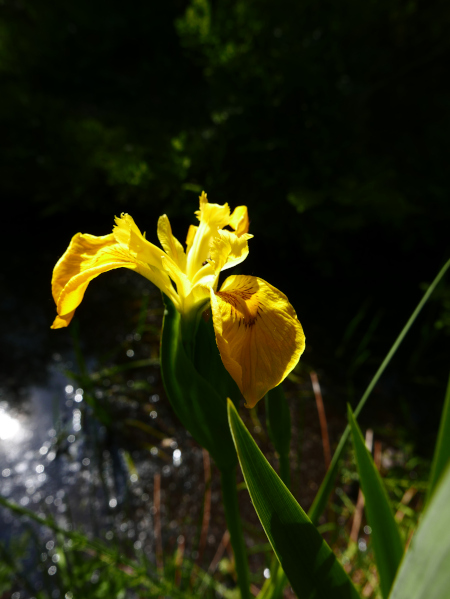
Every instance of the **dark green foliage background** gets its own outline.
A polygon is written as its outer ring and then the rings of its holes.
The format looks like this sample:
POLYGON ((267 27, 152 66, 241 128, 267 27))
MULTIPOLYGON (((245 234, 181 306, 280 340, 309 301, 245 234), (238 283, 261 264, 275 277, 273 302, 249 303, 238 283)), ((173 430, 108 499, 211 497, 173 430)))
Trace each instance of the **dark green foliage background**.
MULTIPOLYGON (((0 0, 0 123, 1 135, 0 180, 3 203, 12 212, 2 237, 13 256, 9 264, 13 278, 32 252, 42 255, 41 267, 33 269, 37 280, 49 279, 51 268, 75 231, 109 234, 114 214, 128 211, 154 241, 157 217, 162 212, 169 214, 178 236, 183 239, 202 188, 213 202, 248 205, 251 218, 251 254, 241 271, 265 278, 288 294, 306 330, 308 346, 305 363, 324 368, 346 386, 349 382, 342 373, 353 367, 357 390, 373 372, 420 297, 420 284, 430 282, 450 252, 450 170, 448 166, 448 136, 450 129, 449 49, 450 5, 438 0, 305 1, 237 0, 144 2, 108 0, 0 0), (352 334, 348 324, 359 314, 358 326, 352 334)), ((422 318, 380 395, 392 399, 399 378, 407 378, 400 390, 413 414, 423 398, 423 381, 431 382, 433 399, 441 403, 448 365, 444 346, 450 330, 450 291, 447 283, 422 318)), ((52 311, 51 300, 46 286, 45 300, 52 311)), ((29 293, 40 294, 38 282, 29 293)))

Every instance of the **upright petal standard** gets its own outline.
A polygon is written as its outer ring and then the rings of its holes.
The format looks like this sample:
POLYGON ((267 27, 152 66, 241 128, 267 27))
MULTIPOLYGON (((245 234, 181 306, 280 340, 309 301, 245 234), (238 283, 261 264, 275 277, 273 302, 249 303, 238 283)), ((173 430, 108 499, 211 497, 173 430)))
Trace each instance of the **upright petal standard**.
POLYGON ((219 273, 240 263, 248 256, 249 224, 247 208, 239 205, 232 213, 228 205, 210 204, 204 191, 200 197, 200 206, 196 214, 200 225, 190 225, 186 241, 186 250, 173 235, 168 217, 164 215, 159 218, 157 232, 162 249, 146 240, 130 215, 123 214, 117 219, 112 234, 99 237, 79 233, 74 236, 67 250, 55 266, 52 281, 52 290, 58 314, 51 328, 67 327, 85 294, 89 282, 103 272, 121 267, 137 271, 161 289, 170 299, 183 318, 190 319, 211 306, 217 345, 224 365, 239 387, 246 400, 247 406, 252 407, 272 388, 279 384, 296 365, 305 347, 305 336, 292 306, 284 294, 260 278, 248 276, 230 276, 217 292, 219 273))

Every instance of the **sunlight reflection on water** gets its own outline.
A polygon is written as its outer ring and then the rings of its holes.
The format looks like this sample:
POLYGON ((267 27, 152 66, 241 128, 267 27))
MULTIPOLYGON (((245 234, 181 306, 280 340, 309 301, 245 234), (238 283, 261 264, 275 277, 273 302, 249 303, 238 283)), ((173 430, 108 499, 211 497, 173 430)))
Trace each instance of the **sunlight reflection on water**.
POLYGON ((7 440, 16 437, 20 434, 21 430, 21 426, 18 419, 14 418, 6 412, 7 406, 6 402, 2 402, 3 405, 0 406, 0 440, 7 440))
MULTIPOLYGON (((13 409, 4 388, 0 409, 0 494, 10 501, 33 511, 43 517, 50 512, 60 527, 70 529, 80 527, 102 537, 108 529, 116 530, 119 537, 129 539, 149 556, 153 553, 152 524, 150 514, 154 474, 159 470, 166 481, 164 485, 173 494, 176 489, 181 489, 187 471, 177 441, 169 436, 161 442, 161 450, 152 444, 151 450, 132 446, 129 452, 118 445, 113 435, 92 416, 92 410, 86 399, 87 392, 78 385, 69 383, 64 371, 67 356, 61 355, 56 363, 48 368, 47 386, 22 386, 20 406, 13 409), (171 448, 173 455, 164 453, 171 448), (128 468, 130 458, 133 471, 128 468), (170 460, 171 464, 163 464, 165 460, 170 460), (134 517, 127 517, 130 510, 134 517), (160 454, 162 461, 155 459, 160 454)), ((23 528, 19 519, 11 518, 6 509, 0 508, 0 518, 9 524, 0 534, 0 542, 19 537, 23 528)), ((150 405, 157 403, 160 398, 154 391, 148 398, 150 405)), ((148 415, 155 421, 160 418, 155 409, 148 415)), ((51 533, 48 529, 41 533, 47 540, 51 533)), ((190 454, 183 451, 183 457, 188 458, 190 454)), ((190 502, 190 495, 184 499, 190 502)))

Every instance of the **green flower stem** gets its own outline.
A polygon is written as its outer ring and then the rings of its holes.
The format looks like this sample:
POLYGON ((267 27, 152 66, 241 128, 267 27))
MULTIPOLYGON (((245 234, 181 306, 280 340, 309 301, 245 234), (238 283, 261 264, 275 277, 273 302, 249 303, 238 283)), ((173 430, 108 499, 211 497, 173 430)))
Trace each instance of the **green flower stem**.
POLYGON ((236 470, 235 468, 221 471, 221 479, 223 500, 227 525, 234 554, 239 588, 241 593, 241 599, 250 599, 250 580, 247 553, 244 540, 241 521, 239 511, 238 497, 236 479, 236 470))
POLYGON ((290 464, 289 455, 284 453, 279 455, 279 472, 281 480, 283 481, 287 488, 290 488, 291 481, 290 472, 290 464))

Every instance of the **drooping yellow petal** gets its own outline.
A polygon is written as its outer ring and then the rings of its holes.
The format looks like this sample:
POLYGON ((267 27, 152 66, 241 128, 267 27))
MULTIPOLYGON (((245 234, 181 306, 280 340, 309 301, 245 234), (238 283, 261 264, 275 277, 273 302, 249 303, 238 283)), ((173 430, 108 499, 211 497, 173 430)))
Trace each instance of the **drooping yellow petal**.
POLYGON ((72 239, 68 248, 54 268, 52 280, 52 294, 57 305, 58 315, 51 328, 60 328, 69 324, 74 314, 76 308, 81 302, 89 282, 101 272, 124 266, 134 269, 134 264, 122 259, 114 258, 114 249, 117 245, 113 234, 100 237, 78 233, 72 239))
POLYGON ((59 316, 58 314, 50 328, 57 329, 67 327, 70 323, 75 313, 75 310, 64 316, 59 316))
POLYGON ((225 282, 219 292, 211 291, 211 305, 217 344, 224 365, 239 387, 246 400, 246 406, 252 407, 271 389, 281 383, 298 362, 305 346, 305 339, 302 328, 291 304, 283 293, 268 283, 259 278, 247 276, 231 276, 225 282))
POLYGON ((239 237, 236 234, 226 230, 220 230, 215 238, 211 242, 210 251, 211 259, 214 263, 216 273, 234 266, 242 262, 247 256, 249 252, 248 245, 248 240, 254 236, 248 234, 244 234, 239 237))
POLYGON ((60 295, 65 286, 74 275, 80 272, 82 263, 87 261, 95 256, 101 249, 114 245, 115 241, 113 234, 102 236, 96 236, 88 234, 77 233, 72 239, 66 251, 54 267, 52 279, 52 294, 56 304, 60 295))
MULTIPOLYGON (((169 272, 173 281, 181 288, 183 272, 178 263, 178 251, 184 254, 182 246, 172 235, 170 224, 167 218, 165 225, 163 219, 162 223, 158 222, 158 232, 168 245, 170 251, 176 252, 176 256, 166 253, 159 247, 146 240, 130 215, 122 214, 120 218, 115 219, 116 225, 113 230, 114 237, 131 259, 137 263, 137 270, 156 285, 169 297, 176 297, 175 303, 179 308, 179 299, 167 275, 169 272), (169 242, 169 233, 171 238, 169 242)), ((179 257, 183 262, 183 256, 179 257)))
POLYGON ((118 268, 123 267, 135 270, 147 278, 166 292, 177 305, 179 302, 169 278, 165 272, 137 260, 125 246, 117 242, 114 234, 98 237, 92 235, 78 233, 72 239, 68 248, 54 268, 52 280, 52 292, 57 307, 58 315, 51 328, 60 328, 68 325, 73 317, 75 310, 81 302, 89 282, 100 274, 118 268))
POLYGON ((169 218, 164 214, 158 219, 157 232, 158 238, 167 255, 177 264, 180 269, 184 272, 186 267, 186 256, 182 244, 173 236, 169 218))
POLYGON ((235 230, 235 234, 238 236, 248 233, 249 227, 249 221, 247 207, 245 206, 237 206, 233 212, 230 217, 229 225, 235 230))

